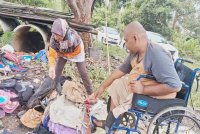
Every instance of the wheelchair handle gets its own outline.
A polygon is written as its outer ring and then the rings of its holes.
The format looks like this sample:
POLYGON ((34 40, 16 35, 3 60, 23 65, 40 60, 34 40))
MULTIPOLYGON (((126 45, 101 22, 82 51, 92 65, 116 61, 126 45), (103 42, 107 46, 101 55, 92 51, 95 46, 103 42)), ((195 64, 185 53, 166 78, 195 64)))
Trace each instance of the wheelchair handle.
POLYGON ((182 58, 180 60, 184 62, 187 62, 193 64, 194 62, 190 60, 182 58))
POLYGON ((136 80, 138 81, 143 78, 149 79, 156 80, 154 76, 149 74, 141 74, 140 76, 139 74, 139 78, 138 76, 136 80))

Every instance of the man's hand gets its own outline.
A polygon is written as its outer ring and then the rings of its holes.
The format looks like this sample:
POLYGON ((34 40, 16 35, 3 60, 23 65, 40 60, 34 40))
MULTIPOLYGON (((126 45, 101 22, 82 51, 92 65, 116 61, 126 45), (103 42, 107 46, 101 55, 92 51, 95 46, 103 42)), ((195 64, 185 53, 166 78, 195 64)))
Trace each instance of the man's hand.
POLYGON ((141 81, 134 81, 134 80, 130 82, 131 92, 139 94, 143 94, 144 90, 144 85, 142 85, 141 81))
POLYGON ((49 69, 49 77, 53 79, 55 79, 55 66, 51 66, 49 69))
POLYGON ((97 96, 96 98, 96 93, 95 92, 89 96, 86 100, 93 104, 97 102, 98 100, 97 96))
POLYGON ((102 94, 104 90, 100 89, 97 89, 94 93, 89 96, 87 100, 88 100, 93 103, 96 103, 99 99, 99 98, 102 94))

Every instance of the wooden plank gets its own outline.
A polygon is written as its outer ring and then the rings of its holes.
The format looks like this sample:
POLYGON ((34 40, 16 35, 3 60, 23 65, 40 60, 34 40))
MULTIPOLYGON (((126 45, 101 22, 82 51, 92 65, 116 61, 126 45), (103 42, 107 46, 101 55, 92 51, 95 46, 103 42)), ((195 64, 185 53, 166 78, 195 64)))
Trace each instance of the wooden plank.
POLYGON ((73 13, 69 13, 61 12, 43 8, 38 8, 27 6, 23 6, 18 4, 8 3, 7 2, 3 4, 1 2, 0 5, 0 16, 2 16, 10 18, 15 18, 34 23, 45 25, 51 25, 56 18, 61 18, 66 19, 69 24, 69 26, 80 32, 89 32, 95 34, 96 34, 96 32, 93 27, 96 27, 93 25, 91 25, 78 22, 71 20, 74 18, 73 13))

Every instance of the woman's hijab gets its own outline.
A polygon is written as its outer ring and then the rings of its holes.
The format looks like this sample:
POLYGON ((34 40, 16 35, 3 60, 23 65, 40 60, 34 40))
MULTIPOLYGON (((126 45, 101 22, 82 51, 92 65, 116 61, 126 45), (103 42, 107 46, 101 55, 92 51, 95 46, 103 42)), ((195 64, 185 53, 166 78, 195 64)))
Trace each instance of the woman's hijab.
MULTIPOLYGON (((51 32, 59 35, 65 38, 63 39, 65 40, 58 42, 60 43, 56 46, 60 52, 68 52, 68 49, 72 47, 76 46, 80 44, 82 40, 81 39, 77 32, 69 27, 68 23, 65 21, 67 20, 61 19, 60 18, 55 20, 52 26, 51 32)), ((54 39, 53 36, 52 38, 54 39)))
POLYGON ((68 23, 63 19, 59 19, 61 18, 57 19, 53 22, 53 23, 51 31, 53 33, 55 33, 63 37, 65 37, 67 30, 69 27, 68 23))

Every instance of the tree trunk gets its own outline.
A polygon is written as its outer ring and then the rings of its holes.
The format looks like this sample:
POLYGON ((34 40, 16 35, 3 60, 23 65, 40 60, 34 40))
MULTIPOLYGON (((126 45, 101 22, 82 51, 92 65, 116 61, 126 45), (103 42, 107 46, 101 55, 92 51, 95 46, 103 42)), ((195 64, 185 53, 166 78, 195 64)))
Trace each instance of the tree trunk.
MULTIPOLYGON (((89 24, 90 24, 91 20, 92 12, 92 8, 95 1, 96 0, 66 0, 68 5, 74 14, 75 20, 75 21, 84 23, 89 24)), ((91 35, 88 33, 80 33, 81 36, 83 40, 85 48, 86 53, 88 53, 88 49, 91 45, 91 35)))

